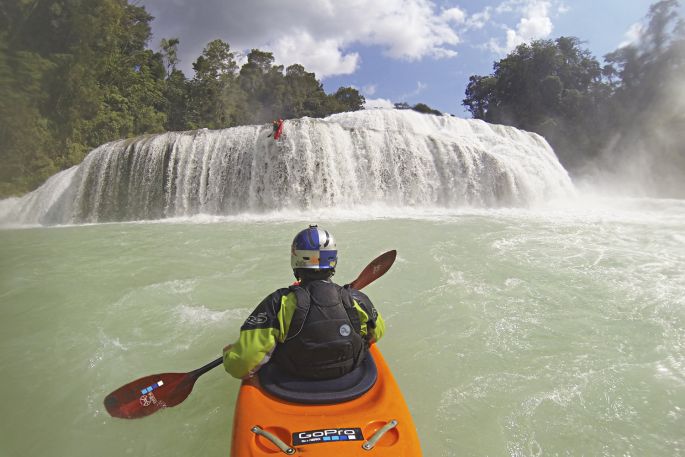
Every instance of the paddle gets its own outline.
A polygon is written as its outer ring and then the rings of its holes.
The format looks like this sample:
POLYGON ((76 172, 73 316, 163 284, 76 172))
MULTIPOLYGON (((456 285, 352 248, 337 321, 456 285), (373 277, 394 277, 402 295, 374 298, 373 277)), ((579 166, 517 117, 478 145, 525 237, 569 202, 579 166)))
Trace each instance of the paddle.
MULTIPOLYGON (((176 406, 185 400, 192 391, 196 381, 201 375, 222 364, 224 358, 220 357, 215 360, 189 373, 165 373, 150 375, 136 380, 123 386, 109 394, 104 400, 105 408, 112 417, 128 419, 141 418, 150 415, 163 408, 176 406)), ((385 274, 395 261, 397 251, 391 250, 381 255, 369 263, 356 279, 349 284, 356 289, 361 289, 385 274)))
POLYGON ((382 276, 387 272, 394 262, 396 258, 396 250, 391 250, 382 254, 369 263, 356 279, 349 284, 353 288, 359 290, 363 288, 369 284, 382 276))

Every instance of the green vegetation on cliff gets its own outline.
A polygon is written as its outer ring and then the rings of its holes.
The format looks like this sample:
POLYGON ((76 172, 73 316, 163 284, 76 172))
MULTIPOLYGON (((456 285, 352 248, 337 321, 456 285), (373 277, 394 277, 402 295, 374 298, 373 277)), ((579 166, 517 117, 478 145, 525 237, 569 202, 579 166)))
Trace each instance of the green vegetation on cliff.
POLYGON ((269 122, 275 117, 289 118, 305 116, 321 117, 338 112, 362 109, 365 99, 355 88, 343 87, 333 94, 326 94, 321 83, 301 65, 275 66, 273 54, 254 49, 247 55, 247 62, 240 68, 229 44, 219 40, 211 41, 193 64, 194 76, 188 79, 177 67, 179 39, 162 39, 159 53, 148 49, 153 18, 144 8, 126 0, 58 0, 47 2, 16 0, 0 4, 0 178, 0 198, 32 190, 52 174, 80 162, 88 151, 106 142, 147 133, 200 128, 223 128, 237 125, 269 122))
POLYGON ((494 72, 488 76, 471 75, 463 103, 475 118, 514 126, 543 135, 554 148, 561 162, 573 172, 587 169, 588 164, 606 170, 630 167, 651 178, 649 185, 661 195, 680 196, 685 168, 685 99, 682 94, 685 86, 685 21, 676 13, 679 5, 676 0, 663 0, 651 5, 646 22, 646 27, 639 40, 604 56, 605 64, 601 65, 577 38, 563 37, 553 40, 541 40, 519 46, 510 54, 494 64, 494 72))

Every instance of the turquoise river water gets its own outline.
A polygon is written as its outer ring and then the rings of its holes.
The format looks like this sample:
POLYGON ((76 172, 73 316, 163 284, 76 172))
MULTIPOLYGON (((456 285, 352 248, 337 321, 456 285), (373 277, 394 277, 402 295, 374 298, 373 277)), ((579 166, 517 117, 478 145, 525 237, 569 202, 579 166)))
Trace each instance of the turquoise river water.
POLYGON ((314 220, 335 234, 341 255, 336 280, 349 282, 375 256, 393 247, 400 253, 393 269, 366 290, 388 322, 387 335, 379 344, 412 410, 425 456, 685 456, 685 202, 662 200, 604 200, 599 203, 540 210, 482 210, 423 213, 408 210, 357 214, 310 214, 181 219, 162 222, 0 229, 0 355, 3 425, 0 429, 0 456, 228 456, 233 409, 239 384, 219 368, 201 377, 185 403, 139 421, 111 419, 102 406, 103 396, 128 381, 155 372, 190 371, 216 358, 225 344, 233 341, 243 320, 267 293, 290 282, 289 245, 296 232, 314 220))

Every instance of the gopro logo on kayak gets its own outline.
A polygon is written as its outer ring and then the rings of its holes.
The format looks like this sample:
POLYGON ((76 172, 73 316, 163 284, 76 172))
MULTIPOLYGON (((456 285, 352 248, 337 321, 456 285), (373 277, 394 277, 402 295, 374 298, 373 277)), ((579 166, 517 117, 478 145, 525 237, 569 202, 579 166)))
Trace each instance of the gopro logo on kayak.
POLYGON ((361 430, 361 428, 333 428, 329 429, 325 429, 297 432, 293 433, 293 445, 299 445, 336 442, 345 441, 357 441, 364 440, 361 430))

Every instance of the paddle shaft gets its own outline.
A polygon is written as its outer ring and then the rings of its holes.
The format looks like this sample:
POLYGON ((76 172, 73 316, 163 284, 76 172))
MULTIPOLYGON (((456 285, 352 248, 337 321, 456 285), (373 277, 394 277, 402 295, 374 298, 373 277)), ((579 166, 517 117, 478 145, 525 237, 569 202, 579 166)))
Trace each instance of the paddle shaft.
POLYGON ((218 357, 218 358, 200 368, 199 368, 190 373, 196 379, 200 376, 218 366, 222 364, 223 362, 223 357, 218 357))

